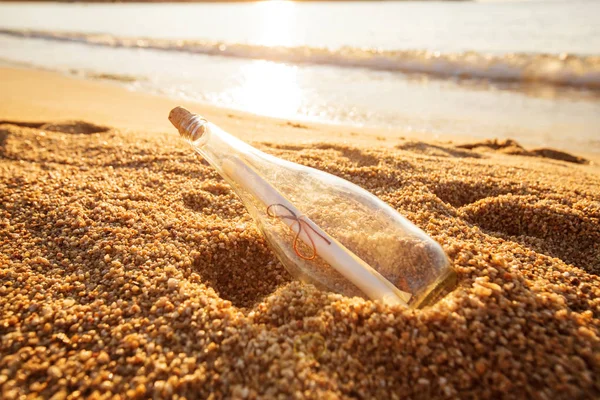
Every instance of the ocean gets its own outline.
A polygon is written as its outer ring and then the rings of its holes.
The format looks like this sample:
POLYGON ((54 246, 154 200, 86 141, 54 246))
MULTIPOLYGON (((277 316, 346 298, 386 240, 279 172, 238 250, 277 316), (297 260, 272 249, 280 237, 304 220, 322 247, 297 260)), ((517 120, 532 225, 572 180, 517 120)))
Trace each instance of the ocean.
POLYGON ((411 2, 332 2, 296 3, 288 1, 245 3, 128 4, 0 3, 0 63, 47 69, 92 79, 105 79, 138 90, 276 117, 346 125, 400 129, 440 140, 455 134, 480 138, 513 138, 525 145, 600 153, 600 23, 600 1, 560 0, 553 1, 411 2))

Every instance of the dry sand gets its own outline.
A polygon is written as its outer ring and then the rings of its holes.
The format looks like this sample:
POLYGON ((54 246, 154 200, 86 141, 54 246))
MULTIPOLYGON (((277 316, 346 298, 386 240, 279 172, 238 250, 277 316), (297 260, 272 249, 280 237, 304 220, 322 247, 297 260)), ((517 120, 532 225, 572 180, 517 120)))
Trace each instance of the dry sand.
POLYGON ((381 197, 441 243, 459 274, 459 287, 435 306, 414 312, 320 291, 293 281, 275 259, 239 201, 209 165, 197 158, 166 121, 173 101, 132 93, 105 84, 73 80, 45 72, 0 69, 0 119, 13 121, 0 124, 0 389, 2 399, 100 397, 259 398, 528 398, 551 399, 598 398, 600 365, 600 183, 597 166, 561 161, 558 153, 520 149, 516 143, 487 142, 464 146, 399 139, 401 132, 375 141, 376 133, 313 125, 307 126, 217 109, 186 105, 265 151, 288 160, 325 170, 350 180, 381 197))

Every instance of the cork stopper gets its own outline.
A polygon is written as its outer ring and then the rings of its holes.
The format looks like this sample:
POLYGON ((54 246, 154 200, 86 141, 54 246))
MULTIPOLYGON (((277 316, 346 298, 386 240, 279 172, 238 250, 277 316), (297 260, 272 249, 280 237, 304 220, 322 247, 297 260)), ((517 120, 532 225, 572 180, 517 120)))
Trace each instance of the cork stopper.
POLYGON ((170 122, 176 127, 183 138, 193 141, 198 140, 205 133, 207 120, 197 115, 190 112, 184 108, 178 106, 171 110, 169 117, 170 122))

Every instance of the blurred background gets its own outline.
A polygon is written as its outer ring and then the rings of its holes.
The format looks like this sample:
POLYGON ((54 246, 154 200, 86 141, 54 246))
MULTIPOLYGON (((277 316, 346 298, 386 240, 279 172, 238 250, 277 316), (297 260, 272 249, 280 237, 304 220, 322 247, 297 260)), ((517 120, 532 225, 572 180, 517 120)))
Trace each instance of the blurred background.
POLYGON ((54 70, 88 79, 107 80, 136 91, 143 91, 276 117, 346 125, 400 129, 437 139, 452 135, 479 137, 513 138, 526 145, 541 145, 600 154, 600 0, 493 1, 420 1, 294 2, 290 1, 183 3, 0 3, 0 60, 2 64, 54 70))

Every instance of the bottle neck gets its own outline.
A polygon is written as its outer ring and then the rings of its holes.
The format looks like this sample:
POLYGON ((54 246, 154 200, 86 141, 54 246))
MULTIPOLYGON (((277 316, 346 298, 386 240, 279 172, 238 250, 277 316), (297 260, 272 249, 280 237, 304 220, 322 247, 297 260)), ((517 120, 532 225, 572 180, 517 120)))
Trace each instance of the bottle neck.
POLYGON ((195 151, 199 154, 223 176, 223 163, 234 158, 255 164, 257 158, 262 158, 266 155, 259 150, 253 147, 224 131, 217 126, 209 122, 204 122, 201 129, 203 134, 197 136, 195 140, 192 138, 186 138, 195 151))
POLYGON ((176 107, 169 113, 169 119, 173 125, 177 128, 181 136, 186 139, 192 141, 198 141, 204 133, 206 125, 208 121, 198 115, 190 113, 189 111, 181 107, 176 107))

